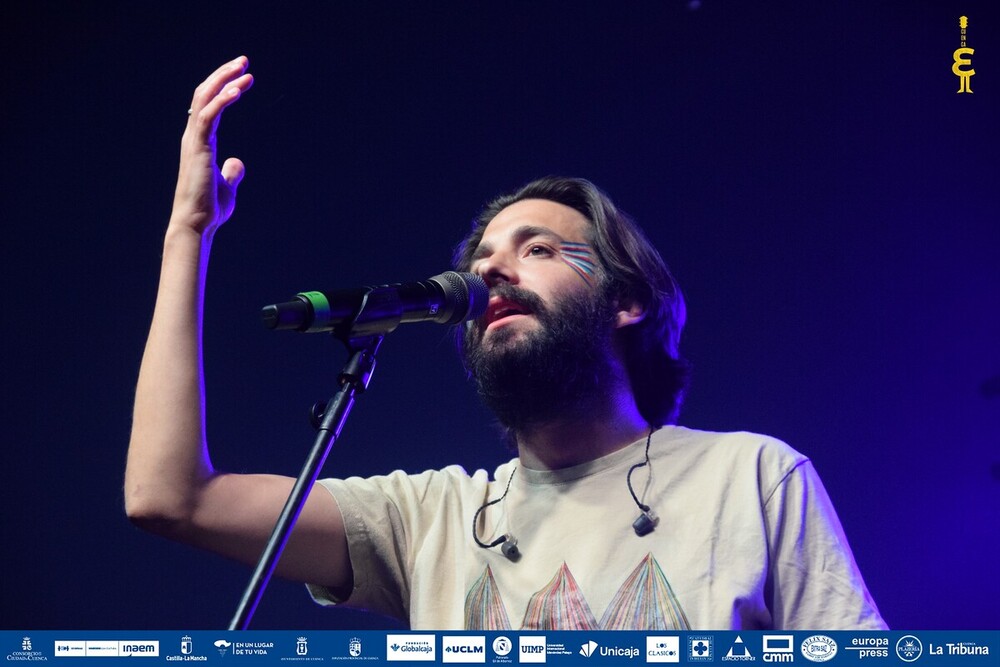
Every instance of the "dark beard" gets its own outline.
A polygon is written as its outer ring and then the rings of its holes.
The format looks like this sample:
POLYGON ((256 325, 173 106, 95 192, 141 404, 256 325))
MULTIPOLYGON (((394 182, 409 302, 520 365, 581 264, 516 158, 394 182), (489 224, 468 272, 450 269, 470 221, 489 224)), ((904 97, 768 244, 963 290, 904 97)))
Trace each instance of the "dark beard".
POLYGON ((588 416, 603 410, 603 401, 610 393, 615 372, 612 360, 612 335, 615 311, 602 289, 597 296, 577 294, 561 298, 549 309, 534 292, 507 285, 499 285, 490 293, 512 299, 528 307, 541 326, 527 334, 516 332, 513 327, 503 327, 491 332, 489 341, 483 342, 480 323, 474 322, 464 333, 463 357, 466 367, 476 381, 479 395, 503 426, 514 431, 523 431, 552 420, 588 416))

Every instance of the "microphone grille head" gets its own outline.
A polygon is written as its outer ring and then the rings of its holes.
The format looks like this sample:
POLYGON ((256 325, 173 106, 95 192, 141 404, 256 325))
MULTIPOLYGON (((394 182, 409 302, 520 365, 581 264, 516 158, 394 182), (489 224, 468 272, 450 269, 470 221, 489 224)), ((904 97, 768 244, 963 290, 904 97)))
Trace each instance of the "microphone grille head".
POLYGON ((489 288, 481 276, 470 273, 462 273, 449 271, 430 278, 444 290, 447 303, 452 307, 443 309, 442 319, 436 320, 444 324, 457 324, 480 316, 485 312, 489 298, 489 288))

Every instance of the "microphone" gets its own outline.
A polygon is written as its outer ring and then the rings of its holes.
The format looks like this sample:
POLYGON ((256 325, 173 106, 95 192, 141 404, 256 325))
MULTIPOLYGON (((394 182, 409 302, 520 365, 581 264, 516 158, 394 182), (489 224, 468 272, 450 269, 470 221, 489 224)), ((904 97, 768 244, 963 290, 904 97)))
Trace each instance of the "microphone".
POLYGON ((456 324, 479 316, 485 311, 489 298, 489 289, 482 277, 474 274, 449 271, 422 281, 321 292, 317 291, 298 293, 292 301, 265 306, 261 313, 265 326, 270 329, 289 329, 305 332, 326 332, 345 333, 355 336, 380 334, 393 331, 400 323, 430 321, 442 324, 456 324))

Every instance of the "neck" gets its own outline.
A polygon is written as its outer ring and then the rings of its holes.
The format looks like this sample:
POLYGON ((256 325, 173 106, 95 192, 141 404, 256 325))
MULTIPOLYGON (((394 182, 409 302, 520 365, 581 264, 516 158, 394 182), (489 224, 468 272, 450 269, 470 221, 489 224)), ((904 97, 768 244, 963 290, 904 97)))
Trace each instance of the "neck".
POLYGON ((612 398, 604 410, 588 410, 587 414, 562 417, 540 424, 527 426, 517 431, 516 436, 520 461, 526 467, 532 469, 551 470, 569 467, 594 460, 623 448, 647 435, 650 427, 638 412, 630 392, 616 400, 612 398))

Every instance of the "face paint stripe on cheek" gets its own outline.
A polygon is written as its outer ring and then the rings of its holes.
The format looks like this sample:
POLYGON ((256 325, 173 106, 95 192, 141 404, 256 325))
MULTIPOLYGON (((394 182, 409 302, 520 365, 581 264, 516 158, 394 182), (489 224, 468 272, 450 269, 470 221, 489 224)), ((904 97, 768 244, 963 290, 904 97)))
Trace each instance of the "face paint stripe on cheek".
POLYGON ((573 258, 565 258, 564 260, 569 266, 582 275, 583 278, 589 282, 592 280, 594 272, 593 266, 585 262, 580 261, 573 258))
POLYGON ((592 253, 585 244, 572 242, 565 242, 560 245, 560 254, 563 261, 577 272, 577 274, 589 284, 593 283, 596 267, 592 253))
POLYGON ((592 269, 594 268, 594 263, 591 255, 582 253, 572 252, 567 252, 563 251, 562 255, 567 258, 575 261, 580 264, 586 265, 592 269))

